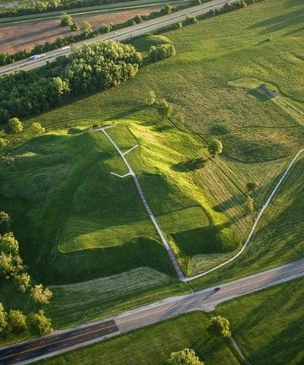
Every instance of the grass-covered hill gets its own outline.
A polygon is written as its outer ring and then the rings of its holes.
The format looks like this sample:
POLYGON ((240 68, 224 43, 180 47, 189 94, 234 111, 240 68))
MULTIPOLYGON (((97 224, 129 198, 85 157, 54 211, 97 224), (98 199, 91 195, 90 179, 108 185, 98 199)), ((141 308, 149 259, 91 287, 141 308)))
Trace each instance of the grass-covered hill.
MULTIPOLYGON (((139 197, 131 176, 121 179, 110 172, 123 175, 126 171, 121 159, 102 132, 88 133, 92 125, 115 125, 109 132, 123 152, 139 143, 138 148, 126 155, 138 177, 151 207, 179 260, 186 275, 196 274, 212 267, 237 252, 238 242, 244 242, 255 217, 296 152, 303 147, 304 131, 302 74, 303 64, 302 40, 304 31, 300 20, 304 7, 300 0, 278 0, 274 6, 273 1, 267 0, 240 10, 206 20, 165 34, 172 41, 177 52, 175 56, 158 63, 144 65, 135 78, 102 93, 98 93, 25 121, 25 131, 15 138, 2 132, 2 137, 11 143, 2 151, 0 163, 0 207, 12 215, 12 227, 20 243, 20 251, 33 277, 53 286, 54 298, 48 309, 59 326, 83 320, 82 292, 92 304, 88 319, 101 314, 96 302, 103 294, 95 294, 94 283, 78 287, 77 294, 72 295, 74 283, 89 280, 103 280, 105 286, 108 275, 116 275, 111 284, 116 290, 115 295, 102 310, 113 308, 120 294, 129 300, 133 294, 162 285, 162 296, 182 289, 173 284, 174 270, 139 197), (169 120, 161 120, 156 110, 147 105, 146 96, 150 90, 171 103, 174 111, 169 120), (248 181, 259 181, 257 191, 249 194, 254 198, 255 209, 251 214, 246 211, 247 185, 248 181), (214 138, 220 139, 224 147, 223 153, 215 158, 208 158, 207 145, 214 138), (31 139, 26 128, 34 121, 39 122, 46 128, 46 135, 31 139), (132 271, 132 285, 124 292, 118 281, 132 271), (263 83, 273 90, 280 96, 272 99, 259 87, 263 83), (146 266, 146 275, 138 269, 146 266), (74 297, 72 308, 68 299, 74 297)), ((276 195, 244 257, 231 266, 193 284, 197 287, 289 261, 301 257, 304 243, 301 234, 303 226, 299 213, 302 208, 303 187, 301 183, 302 157, 297 163, 276 195)), ((161 43, 164 39, 147 36, 134 41, 134 45, 145 54, 151 44, 161 43)), ((152 292, 141 300, 151 300, 156 291, 152 292)))

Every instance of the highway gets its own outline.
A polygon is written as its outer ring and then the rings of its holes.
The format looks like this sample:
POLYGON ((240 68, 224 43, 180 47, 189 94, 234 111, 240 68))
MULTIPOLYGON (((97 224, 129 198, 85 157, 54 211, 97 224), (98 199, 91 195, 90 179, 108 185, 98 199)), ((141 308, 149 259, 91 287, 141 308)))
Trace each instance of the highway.
MULTIPOLYGON (((170 14, 138 24, 105 34, 73 44, 73 47, 81 47, 84 43, 88 44, 109 39, 120 41, 127 40, 144 34, 175 23, 184 20, 189 16, 196 16, 207 13, 208 11, 222 7, 226 3, 231 3, 235 0, 214 0, 204 4, 189 8, 170 14)), ((30 60, 22 60, 6 66, 0 67, 0 75, 10 74, 20 70, 27 71, 43 66, 48 62, 53 62, 59 55, 69 55, 72 50, 66 50, 62 51, 61 48, 46 53, 41 59, 29 61, 30 60)))
POLYGON ((222 284, 216 286, 221 289, 216 291, 214 286, 207 289, 190 294, 168 298, 143 307, 138 308, 101 321, 87 324, 70 330, 57 332, 51 335, 31 341, 29 341, 0 349, 0 365, 16 364, 23 365, 64 352, 73 350, 91 343, 99 342, 111 337, 183 314, 193 311, 212 311, 218 304, 228 300, 270 287, 274 285, 304 276, 304 259, 298 261, 240 279, 222 284))

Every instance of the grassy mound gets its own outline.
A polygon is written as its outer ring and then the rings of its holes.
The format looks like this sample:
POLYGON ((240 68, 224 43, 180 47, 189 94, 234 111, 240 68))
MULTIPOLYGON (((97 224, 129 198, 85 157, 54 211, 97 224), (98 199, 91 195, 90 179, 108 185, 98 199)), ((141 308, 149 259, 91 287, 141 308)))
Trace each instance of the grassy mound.
POLYGON ((132 42, 137 50, 144 53, 149 51, 151 46, 155 46, 163 44, 173 44, 172 40, 168 37, 163 35, 155 35, 150 34, 137 38, 132 42))
POLYGON ((200 254, 209 254, 224 253, 233 251, 239 248, 240 242, 239 238, 231 228, 225 228, 214 226, 205 227, 193 229, 186 231, 175 233, 171 235, 181 252, 181 256, 192 256, 200 254))

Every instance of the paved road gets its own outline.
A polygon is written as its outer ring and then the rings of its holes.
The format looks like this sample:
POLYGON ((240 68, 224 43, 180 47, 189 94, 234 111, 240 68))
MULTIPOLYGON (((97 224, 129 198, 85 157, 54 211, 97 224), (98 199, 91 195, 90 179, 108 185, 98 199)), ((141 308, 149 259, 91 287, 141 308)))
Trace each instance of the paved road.
POLYGON ((74 347, 82 343, 94 342, 94 340, 106 337, 113 333, 118 332, 118 328, 114 320, 108 320, 101 323, 93 324, 92 326, 79 328, 45 337, 32 341, 23 343, 0 350, 0 364, 23 364, 34 361, 34 359, 42 357, 42 358, 47 357, 47 354, 59 352, 66 349, 70 350, 74 347))
POLYGON ((84 346, 89 343, 102 341, 111 336, 115 336, 128 331, 162 321, 175 316, 197 310, 210 311, 214 309, 216 305, 222 302, 287 281, 304 276, 304 258, 293 263, 220 285, 220 290, 215 291, 213 287, 191 294, 168 298, 140 308, 120 314, 110 319, 85 325, 68 331, 64 331, 36 340, 0 349, 0 364, 4 365, 11 364, 25 364, 84 346))
MULTIPOLYGON (((196 16, 206 13, 210 10, 220 8, 226 3, 230 3, 235 0, 213 0, 211 2, 183 10, 142 23, 116 31, 111 32, 85 41, 79 42, 74 44, 75 47, 81 47, 84 43, 88 44, 109 39, 114 39, 120 41, 129 39, 129 38, 138 36, 186 19, 187 15, 196 16)), ((61 51, 61 48, 50 52, 46 53, 44 57, 39 60, 30 61, 26 60, 22 60, 15 63, 0 68, 0 75, 13 73, 19 70, 27 71, 45 65, 47 61, 50 62, 55 60, 55 58, 61 55, 67 55, 71 53, 71 50, 61 51)))

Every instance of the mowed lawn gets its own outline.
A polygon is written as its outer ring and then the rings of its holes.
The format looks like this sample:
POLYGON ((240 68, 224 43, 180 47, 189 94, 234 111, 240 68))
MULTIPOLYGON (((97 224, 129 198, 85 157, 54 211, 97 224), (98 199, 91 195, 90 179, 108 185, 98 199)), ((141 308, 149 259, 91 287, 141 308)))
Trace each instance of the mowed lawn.
MULTIPOLYGON (((111 134, 124 151, 138 143, 139 147, 126 156, 137 174, 150 205, 171 243, 187 274, 196 274, 226 259, 227 253, 205 251, 192 246, 194 236, 196 244, 205 230, 196 230, 209 225, 231 229, 244 242, 257 214, 287 166, 304 141, 302 79, 302 41, 304 33, 301 20, 304 6, 300 0, 278 0, 273 7, 273 1, 266 1, 165 34, 175 43, 176 56, 158 63, 145 65, 134 79, 105 92, 89 96, 25 121, 25 131, 19 138, 0 134, 11 141, 1 158, 0 207, 12 215, 14 232, 20 243, 21 254, 35 279, 50 285, 66 285, 124 273, 145 266, 153 270, 156 277, 164 274, 174 279, 174 271, 167 254, 156 234, 130 177, 123 179, 113 176, 111 172, 124 174, 126 169, 114 148, 102 133, 83 133, 94 125, 114 124, 111 134), (151 90, 171 103, 174 111, 171 120, 162 121, 155 109, 146 106, 146 95, 151 90), (250 214, 246 213, 247 181, 259 181, 259 188, 252 194, 256 209, 250 214), (207 144, 214 137, 223 141, 223 155, 213 159, 207 154, 207 144), (43 136, 30 140, 26 128, 34 121, 40 122, 48 132, 43 136), (279 99, 270 99, 256 87, 263 82, 279 93, 279 99), (203 159, 203 165, 192 170, 188 168, 194 159, 203 159), (297 107, 299 111, 282 104, 280 99, 297 107), (177 116, 178 112, 183 115, 183 123, 177 116)), ((276 196, 276 204, 272 204, 244 256, 234 264, 191 285, 198 288, 290 261, 302 256, 303 241, 300 215, 303 190, 300 185, 302 166, 300 160, 276 196)), ((136 41, 142 49, 149 44, 148 37, 136 41)), ((100 311, 97 307, 90 312, 90 318, 101 316, 100 311)), ((137 292, 156 288, 149 284, 137 292)), ((58 314, 57 323, 68 325, 58 314)), ((122 293, 123 301, 128 302, 128 293, 122 293)), ((68 305, 67 295, 61 305, 68 305)))
POLYGON ((215 338, 205 342, 209 337, 205 330, 211 315, 220 315, 229 319, 232 336, 237 342, 248 361, 253 365, 262 365, 285 364, 295 365, 302 364, 304 359, 304 352, 303 345, 304 337, 302 329, 304 324, 303 319, 304 279, 298 279, 292 282, 284 283, 263 291, 235 299, 218 305, 215 312, 209 314, 196 312, 165 322, 129 333, 114 339, 50 359, 38 363, 57 364, 64 364, 68 363, 79 364, 83 363, 90 364, 102 363, 106 365, 131 364, 150 364, 159 365, 164 364, 171 352, 180 350, 186 347, 194 349, 201 360, 210 365, 227 364, 244 364, 235 355, 229 340, 224 341, 215 338))

